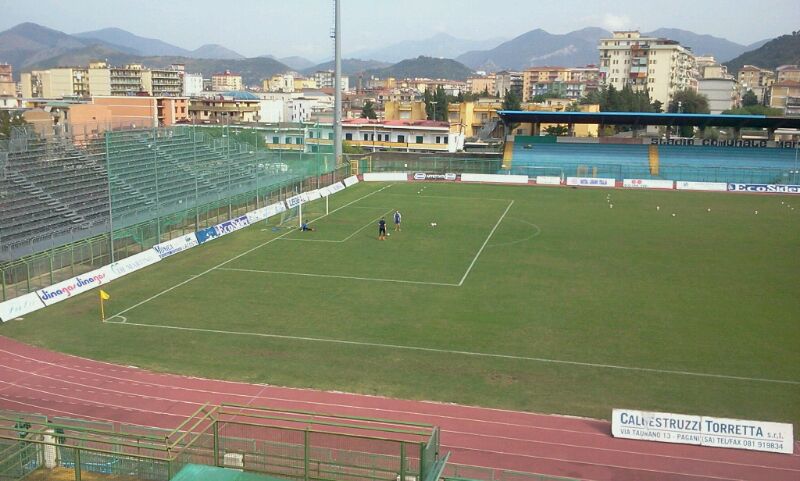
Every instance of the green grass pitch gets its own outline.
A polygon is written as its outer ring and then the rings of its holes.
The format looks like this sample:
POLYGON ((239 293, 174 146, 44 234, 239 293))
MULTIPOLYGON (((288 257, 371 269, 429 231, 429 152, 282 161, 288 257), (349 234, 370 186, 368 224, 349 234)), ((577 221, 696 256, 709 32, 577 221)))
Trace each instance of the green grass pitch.
POLYGON ((324 215, 324 200, 304 207, 316 231, 274 230, 264 222, 175 256, 104 287, 113 297, 105 306, 114 323, 100 324, 96 291, 0 326, 0 334, 68 353, 162 371, 217 378, 607 418, 613 407, 643 409, 799 423, 800 419, 800 275, 800 208, 797 197, 616 190, 589 190, 453 184, 360 184, 330 198, 330 214, 324 215), (386 241, 377 241, 377 220, 385 214, 391 235, 386 241), (394 232, 390 214, 396 208, 403 213, 402 232, 394 232))

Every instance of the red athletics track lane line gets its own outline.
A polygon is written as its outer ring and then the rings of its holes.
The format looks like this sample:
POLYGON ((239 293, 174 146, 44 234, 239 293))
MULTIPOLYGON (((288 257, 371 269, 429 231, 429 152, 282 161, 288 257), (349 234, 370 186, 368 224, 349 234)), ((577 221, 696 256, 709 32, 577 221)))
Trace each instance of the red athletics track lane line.
MULTIPOLYGON (((270 391, 287 391, 289 395, 284 398, 261 396, 263 400, 278 401, 299 402, 297 394, 303 395, 309 393, 318 400, 307 400, 303 402, 320 409, 319 406, 328 407, 335 407, 343 409, 352 408, 361 404, 352 401, 367 400, 373 404, 378 403, 385 406, 387 399, 371 396, 356 396, 339 393, 330 393, 289 388, 282 388, 272 387, 270 391), (326 396, 349 396, 347 404, 343 404, 341 400, 322 402, 318 402, 319 397, 326 396)), ((385 407, 371 408, 377 416, 398 418, 398 414, 412 413, 417 417, 411 418, 420 420, 419 416, 432 416, 439 419, 429 419, 431 423, 441 424, 441 419, 455 419, 461 421, 469 420, 475 422, 503 425, 507 431, 522 424, 519 419, 512 419, 513 423, 498 421, 491 421, 470 419, 468 414, 460 418, 456 416, 444 416, 440 414, 428 414, 420 412, 418 408, 420 404, 431 404, 438 407, 443 405, 439 403, 412 403, 412 409, 407 408, 403 411, 398 409, 392 410, 385 407)), ((162 383, 169 381, 169 376, 151 373, 144 371, 134 370, 138 377, 145 376, 153 376, 159 379, 155 385, 167 389, 171 389, 195 391, 214 395, 231 394, 230 387, 249 387, 251 393, 254 386, 243 384, 232 383, 227 381, 213 381, 193 378, 177 377, 185 381, 202 381, 205 388, 210 384, 222 384, 227 392, 217 392, 206 389, 199 389, 195 387, 174 387, 171 380, 169 386, 162 383)), ((556 416, 549 416, 492 409, 480 409, 480 411, 487 411, 491 414, 498 413, 507 417, 522 415, 528 419, 545 420, 552 421, 569 422, 592 423, 592 426, 596 425, 601 426, 595 434, 603 439, 607 438, 608 428, 608 422, 556 416)), ((651 443, 641 443, 634 441, 616 440, 621 443, 633 443, 632 446, 657 446, 662 449, 663 445, 655 445, 651 443)), ((449 411, 464 409, 474 412, 476 408, 465 407, 445 404, 449 411)), ((729 451, 737 462, 745 454, 750 453, 739 451, 729 451)), ((138 383, 139 381, 133 381, 129 375, 124 378, 118 377, 114 378, 125 383, 138 383)), ((545 427, 537 425, 538 430, 551 429, 557 431, 565 431, 556 427, 545 427)), ((719 459, 720 453, 725 451, 714 450, 713 459, 719 459)), ((388 400, 391 404, 405 403, 409 402, 398 400, 388 400)), ((253 396, 249 393, 240 395, 249 399, 253 396)), ((28 362, 42 362, 29 357, 28 362)), ((121 369, 131 369, 129 368, 117 367, 117 373, 121 369)), ((66 375, 65 378, 73 378, 76 376, 66 375)), ((682 448, 691 449, 697 449, 691 446, 682 448)), ((355 412, 352 414, 363 414, 363 412, 355 412)), ((681 445, 675 445, 680 450, 681 445)), ((92 361, 85 361, 89 363, 95 363, 92 361)), ((66 369, 78 369, 69 367, 66 369)), ((59 365, 64 366, 65 362, 59 365)), ((57 356, 61 355, 50 353, 57 356)), ((79 360, 81 358, 73 358, 79 360)))
POLYGON ((156 405, 167 406, 167 414, 188 414, 193 411, 192 402, 201 403, 213 398, 242 402, 242 395, 276 407, 310 409, 329 412, 414 420, 439 424, 443 429, 442 444, 453 447, 454 462, 595 479, 662 479, 660 475, 685 478, 699 468, 698 475, 707 479, 719 479, 732 467, 736 469, 734 479, 798 479, 800 472, 798 457, 792 456, 652 443, 614 439, 607 436, 608 422, 434 403, 395 400, 377 397, 264 386, 158 374, 49 352, 0 338, 0 365, 10 369, 0 369, 0 380, 11 381, 28 388, 27 392, 14 393, 0 385, 0 403, 11 409, 41 411, 45 408, 65 410, 75 415, 166 427, 173 427, 181 419, 156 413, 141 396, 157 397, 156 405), (140 411, 125 411, 124 406, 138 407, 140 411), (648 471, 641 463, 657 467, 648 471), (89 397, 81 404, 81 394, 89 397))

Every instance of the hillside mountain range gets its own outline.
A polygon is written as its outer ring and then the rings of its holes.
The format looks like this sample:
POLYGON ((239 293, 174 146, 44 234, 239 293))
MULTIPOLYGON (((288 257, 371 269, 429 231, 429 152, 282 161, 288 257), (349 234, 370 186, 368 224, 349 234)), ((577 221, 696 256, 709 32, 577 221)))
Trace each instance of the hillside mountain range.
POLYGON ((390 63, 395 63, 405 59, 415 58, 419 56, 424 56, 438 58, 455 58, 467 51, 492 49, 507 39, 497 37, 484 40, 475 40, 461 39, 445 33, 439 33, 429 38, 418 40, 408 40, 400 42, 381 48, 359 50, 351 53, 349 57, 373 59, 390 63))
MULTIPOLYGON (((564 34, 552 34, 541 29, 536 29, 521 35, 490 50, 468 52, 455 59, 476 70, 500 70, 504 69, 519 70, 535 66, 580 66, 598 63, 598 53, 597 46, 600 39, 610 37, 611 32, 598 28, 591 27, 564 34)), ((767 41, 762 41, 748 46, 739 44, 725 39, 674 28, 664 28, 649 32, 644 32, 642 36, 660 37, 672 39, 691 49, 697 55, 713 55, 719 62, 725 62, 751 49, 757 48, 767 41)))
POLYGON ((747 52, 731 60, 725 64, 730 72, 735 72, 745 65, 755 65, 763 68, 774 69, 782 65, 795 65, 800 64, 800 31, 796 31, 791 34, 783 35, 765 43, 757 49, 747 52))
MULTIPOLYGON (((364 60, 349 58, 346 59, 342 59, 342 71, 343 75, 354 75, 363 73, 367 71, 381 69, 393 65, 390 63, 373 60, 364 60)), ((334 70, 334 61, 332 60, 311 67, 303 70, 300 72, 306 75, 310 75, 317 71, 334 70)))
POLYGON ((414 59, 409 59, 403 60, 391 66, 378 69, 372 69, 365 72, 367 76, 372 75, 383 78, 389 77, 400 78, 424 78, 439 79, 464 80, 474 73, 470 68, 452 59, 440 59, 421 56, 414 59))
MULTIPOLYGON (((190 51, 157 39, 142 37, 114 27, 71 35, 32 23, 23 23, 0 33, 0 61, 12 64, 17 80, 20 72, 59 66, 85 65, 94 60, 108 60, 111 64, 140 63, 154 67, 165 67, 172 63, 184 63, 189 72, 200 72, 207 76, 226 69, 242 73, 246 85, 257 85, 263 78, 289 70, 310 74, 317 70, 333 69, 333 61, 316 64, 302 57, 289 57, 279 60, 270 55, 247 59, 240 54, 220 45, 210 44, 190 51)), ((466 41, 442 33, 426 40, 401 42, 385 49, 374 49, 372 53, 400 56, 418 49, 425 49, 434 55, 413 55, 395 64, 377 60, 345 59, 343 65, 344 75, 366 75, 463 79, 475 70, 495 71, 505 69, 521 70, 528 67, 545 65, 578 66, 598 63, 598 39, 612 35, 607 30, 591 27, 564 34, 552 34, 540 29, 533 30, 486 50, 474 50, 458 56, 455 60, 435 57, 464 47, 469 44, 492 43, 500 40, 466 41)), ((698 55, 713 55, 720 61, 728 60, 729 69, 734 70, 746 62, 771 68, 782 64, 800 62, 796 35, 788 35, 746 46, 720 38, 677 29, 660 29, 643 35, 671 38, 691 48, 698 55)))
POLYGON ((529 31, 490 50, 468 52, 455 59, 460 62, 475 70, 497 71, 506 69, 519 70, 534 66, 580 66, 597 63, 599 55, 597 49, 597 40, 611 34, 605 30, 597 28, 587 28, 566 34, 552 34, 540 29, 529 31))

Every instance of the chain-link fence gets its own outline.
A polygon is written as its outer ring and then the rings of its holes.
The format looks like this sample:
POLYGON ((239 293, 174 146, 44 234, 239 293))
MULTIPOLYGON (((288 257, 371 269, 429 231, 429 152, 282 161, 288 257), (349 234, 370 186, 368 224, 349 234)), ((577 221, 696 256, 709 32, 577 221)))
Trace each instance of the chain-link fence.
POLYGON ((10 179, 0 179, 0 206, 4 213, 0 223, 0 255, 8 260, 0 263, 0 301, 10 299, 135 254, 167 240, 217 224, 303 191, 329 185, 349 176, 349 162, 337 167, 330 152, 311 153, 266 149, 261 134, 251 128, 184 126, 158 129, 108 131, 101 135, 83 136, 79 144, 59 138, 45 139, 31 133, 21 133, 11 141, 10 158, 3 169, 12 172, 10 179))

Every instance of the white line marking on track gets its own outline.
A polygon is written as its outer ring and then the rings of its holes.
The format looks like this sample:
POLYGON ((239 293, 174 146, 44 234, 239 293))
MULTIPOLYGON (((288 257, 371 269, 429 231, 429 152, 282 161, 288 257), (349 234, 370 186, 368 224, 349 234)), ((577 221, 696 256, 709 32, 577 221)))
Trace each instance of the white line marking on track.
POLYGON ((627 366, 543 358, 495 353, 489 353, 442 349, 422 347, 337 339, 330 339, 251 332, 221 330, 152 324, 128 323, 118 325, 145 327, 194 332, 259 337, 300 341, 327 343, 415 351, 468 356, 528 361, 542 363, 585 367, 590 368, 686 376, 739 381, 794 385, 800 385, 800 381, 739 376, 709 373, 627 366))
MULTIPOLYGON (((16 353, 0 350, 14 356, 21 358, 26 363, 37 362, 45 366, 33 372, 2 366, 15 371, 28 373, 43 378, 126 396, 132 398, 140 397, 179 403, 197 405, 202 404, 198 402, 152 396, 70 382, 36 373, 49 366, 76 371, 111 379, 119 380, 130 385, 142 384, 192 392, 199 392, 247 398, 248 405, 257 399, 262 399, 334 407, 340 407, 373 411, 399 413, 446 419, 471 421, 481 423, 530 428, 536 430, 567 432, 585 435, 598 435, 606 437, 606 435, 589 432, 503 422, 443 415, 431 413, 404 411, 373 407, 290 399, 261 396, 270 386, 262 385, 260 391, 254 395, 231 393, 224 393, 215 391, 182 387, 116 377, 31 358, 16 353)), ((653 456, 673 459, 683 459, 704 462, 793 471, 798 471, 791 468, 774 467, 748 463, 740 463, 710 459, 682 457, 653 453, 643 453, 634 451, 561 443, 539 440, 451 430, 444 427, 443 433, 534 443, 538 443, 613 452, 620 452, 645 456, 653 456)), ((18 386, 39 392, 47 392, 28 386, 18 386)), ((21 402, 0 397, 9 402, 29 405, 21 402)), ((162 412, 141 409, 141 411, 162 414, 162 412)), ((462 449, 474 449, 469 447, 457 446, 462 449)), ((95 404, 105 405, 102 401, 95 404)), ((4 382, 16 386, 16 383, 4 382)), ((63 376, 74 379, 74 376, 63 376)), ((504 453, 510 455, 517 455, 513 453, 504 453)), ((104 420, 110 420, 103 418, 94 418, 104 420)))
POLYGON ((248 269, 232 268, 219 268, 220 271, 244 272, 249 273, 271 274, 282 275, 305 276, 309 277, 330 278, 354 280, 364 281, 397 283, 428 285, 439 286, 458 287, 460 284, 450 283, 445 283, 422 281, 403 280, 397 279, 373 278, 358 277, 354 276, 335 275, 331 275, 311 273, 304 273, 280 271, 275 271, 248 269))
MULTIPOLYGON (((30 387, 21 384, 4 381, 0 381, 0 383, 7 384, 11 384, 19 388, 29 390, 75 401, 79 401, 83 403, 89 403, 111 408, 126 410, 143 412, 148 413, 152 413, 153 411, 147 409, 132 407, 100 402, 89 399, 85 399, 77 397, 60 394, 30 387)), ((184 418, 188 416, 171 413, 158 413, 167 416, 172 416, 184 418)), ((91 391, 87 391, 89 394, 94 393, 91 391)))
MULTIPOLYGON (((165 294, 194 280, 199 278, 212 271, 259 249, 295 231, 290 230, 277 237, 271 239, 233 257, 219 264, 204 271, 197 275, 164 290, 134 305, 119 312, 108 318, 109 319, 119 316, 165 294)), ((390 184, 379 189, 375 190, 336 209, 324 215, 309 222, 312 223, 338 211, 347 207, 352 204, 378 193, 394 185, 390 184)))
POLYGON ((492 229, 479 250, 476 254, 457 286, 462 286, 472 269, 481 254, 498 227, 507 214, 510 209, 513 206, 514 202, 513 199, 509 204, 492 229))

